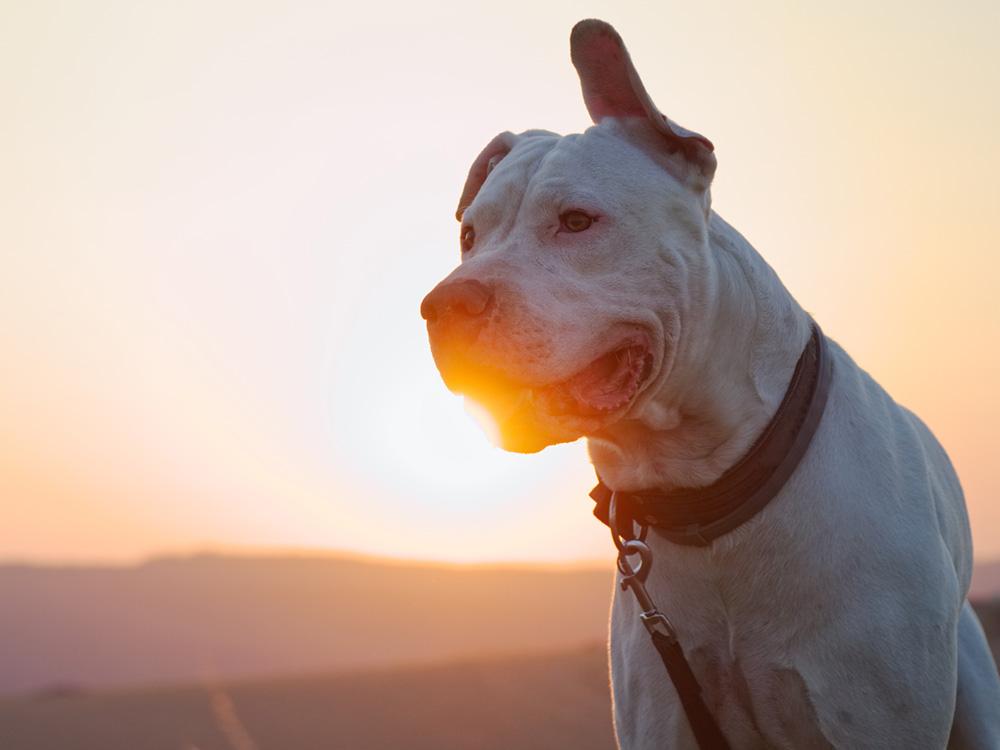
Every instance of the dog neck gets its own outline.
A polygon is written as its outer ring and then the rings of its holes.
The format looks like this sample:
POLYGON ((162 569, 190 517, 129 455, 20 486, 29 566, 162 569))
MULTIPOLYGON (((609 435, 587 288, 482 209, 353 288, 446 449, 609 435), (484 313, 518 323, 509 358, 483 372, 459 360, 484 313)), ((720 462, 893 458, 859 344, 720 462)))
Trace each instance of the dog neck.
POLYGON ((690 308, 702 310, 696 321, 682 321, 671 368, 656 393, 635 408, 635 413, 588 441, 591 460, 605 484, 618 491, 663 490, 710 485, 743 456, 771 420, 784 395, 798 359, 810 336, 810 319, 750 243, 713 211, 708 224, 708 266, 690 308))

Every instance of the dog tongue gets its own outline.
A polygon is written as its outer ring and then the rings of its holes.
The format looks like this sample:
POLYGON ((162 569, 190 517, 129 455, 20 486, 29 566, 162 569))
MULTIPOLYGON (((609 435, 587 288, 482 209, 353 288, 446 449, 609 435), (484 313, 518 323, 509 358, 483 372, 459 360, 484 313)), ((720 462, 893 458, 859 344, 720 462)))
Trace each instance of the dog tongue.
POLYGON ((618 408, 630 400, 635 393, 643 366, 643 349, 639 347, 628 347, 601 357, 571 379, 567 384, 569 392, 580 405, 599 411, 606 411, 618 408))

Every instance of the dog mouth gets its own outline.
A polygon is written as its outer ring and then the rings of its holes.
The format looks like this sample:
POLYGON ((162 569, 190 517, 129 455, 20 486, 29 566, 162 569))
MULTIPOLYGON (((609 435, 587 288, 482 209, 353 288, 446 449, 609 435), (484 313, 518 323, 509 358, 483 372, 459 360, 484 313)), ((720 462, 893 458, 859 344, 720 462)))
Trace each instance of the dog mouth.
POLYGON ((545 406, 545 410, 552 416, 605 417, 618 413, 630 405, 652 373, 654 362, 653 354, 645 342, 630 341, 615 348, 595 359, 582 369, 567 379, 537 390, 536 395, 545 406))
POLYGON ((483 423, 489 426, 487 431, 498 445, 508 450, 525 453, 537 452, 547 446, 594 434, 624 416, 654 377, 657 361, 649 336, 640 331, 635 331, 570 375, 559 381, 533 384, 512 378, 508 373, 469 358, 464 350, 452 351, 440 345, 435 352, 435 359, 449 389, 462 395, 474 405, 476 414, 489 417, 483 423))

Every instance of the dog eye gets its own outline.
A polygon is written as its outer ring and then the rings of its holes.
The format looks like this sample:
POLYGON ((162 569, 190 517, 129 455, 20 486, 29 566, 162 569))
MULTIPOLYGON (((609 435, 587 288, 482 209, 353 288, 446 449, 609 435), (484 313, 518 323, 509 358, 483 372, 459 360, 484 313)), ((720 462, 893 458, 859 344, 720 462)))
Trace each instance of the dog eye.
POLYGON ((590 227, 594 221, 592 217, 582 211, 576 210, 569 210, 560 215, 560 223, 562 228, 566 231, 575 233, 584 231, 590 227))
POLYGON ((475 233, 472 226, 467 226, 462 229, 460 239, 461 247, 461 251, 463 254, 469 251, 473 247, 475 240, 475 233))

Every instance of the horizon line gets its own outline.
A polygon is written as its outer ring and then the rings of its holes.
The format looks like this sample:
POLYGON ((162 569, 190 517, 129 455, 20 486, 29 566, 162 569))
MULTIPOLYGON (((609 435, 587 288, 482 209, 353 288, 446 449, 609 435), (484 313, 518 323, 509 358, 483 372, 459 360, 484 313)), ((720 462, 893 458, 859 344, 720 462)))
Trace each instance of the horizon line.
POLYGON ((533 559, 457 560, 400 556, 340 548, 281 546, 225 545, 208 543, 179 549, 154 551, 140 555, 120 558, 78 557, 0 557, 0 568, 71 569, 135 569, 158 563, 209 558, 288 560, 292 559, 337 561, 408 567, 423 567, 467 569, 610 570, 614 565, 614 555, 610 550, 607 558, 582 558, 570 560, 533 559))

